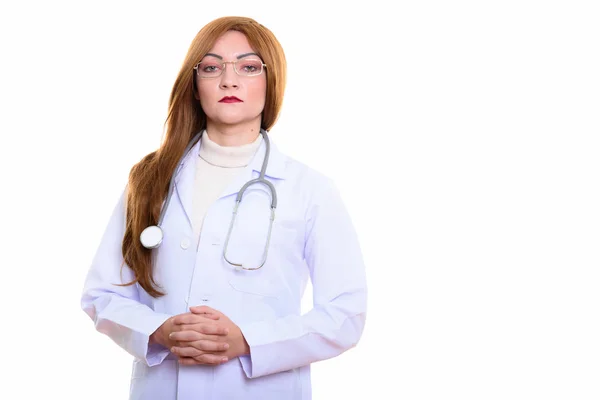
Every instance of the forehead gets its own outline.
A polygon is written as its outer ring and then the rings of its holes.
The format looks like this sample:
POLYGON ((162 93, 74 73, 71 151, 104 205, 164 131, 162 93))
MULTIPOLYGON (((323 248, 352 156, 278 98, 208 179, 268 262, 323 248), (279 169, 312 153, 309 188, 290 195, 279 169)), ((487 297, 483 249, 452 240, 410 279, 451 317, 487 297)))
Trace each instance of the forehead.
POLYGON ((236 31, 228 31, 218 38, 209 52, 215 54, 219 55, 227 59, 230 58, 235 58, 240 55, 248 53, 254 52, 246 37, 243 33, 236 31))

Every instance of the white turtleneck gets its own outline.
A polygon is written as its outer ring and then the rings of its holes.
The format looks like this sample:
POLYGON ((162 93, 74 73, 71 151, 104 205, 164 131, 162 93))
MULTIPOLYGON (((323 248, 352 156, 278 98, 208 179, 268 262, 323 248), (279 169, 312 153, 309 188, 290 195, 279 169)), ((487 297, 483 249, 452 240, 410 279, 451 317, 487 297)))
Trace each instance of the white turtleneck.
POLYGON ((195 237, 197 240, 201 232, 203 221, 208 208, 216 201, 234 177, 246 167, 261 144, 262 138, 261 134, 251 143, 239 146, 221 146, 210 139, 208 133, 204 131, 201 138, 201 143, 195 175, 193 201, 193 225, 195 237))

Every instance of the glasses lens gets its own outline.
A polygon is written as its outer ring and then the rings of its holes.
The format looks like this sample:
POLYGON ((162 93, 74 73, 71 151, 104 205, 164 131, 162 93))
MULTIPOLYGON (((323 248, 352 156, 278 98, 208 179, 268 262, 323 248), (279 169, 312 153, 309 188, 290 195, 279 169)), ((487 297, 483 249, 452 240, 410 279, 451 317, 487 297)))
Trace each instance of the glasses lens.
POLYGON ((241 75, 248 76, 258 75, 262 73, 262 61, 254 59, 244 59, 236 62, 236 68, 237 72, 241 75))
POLYGON ((201 62, 198 65, 197 71, 199 76, 203 78, 210 77, 214 77, 219 76, 222 72, 223 65, 216 60, 206 59, 201 62))

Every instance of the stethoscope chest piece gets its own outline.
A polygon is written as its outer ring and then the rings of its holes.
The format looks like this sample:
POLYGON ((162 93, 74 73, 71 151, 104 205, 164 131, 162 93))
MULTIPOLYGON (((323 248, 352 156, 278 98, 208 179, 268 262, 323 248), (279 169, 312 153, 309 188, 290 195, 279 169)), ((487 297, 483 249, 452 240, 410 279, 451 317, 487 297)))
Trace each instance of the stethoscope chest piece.
POLYGON ((142 244, 145 248, 151 249, 156 248, 162 243, 163 237, 163 230, 158 226, 154 225, 148 227, 144 229, 140 235, 140 240, 142 244))

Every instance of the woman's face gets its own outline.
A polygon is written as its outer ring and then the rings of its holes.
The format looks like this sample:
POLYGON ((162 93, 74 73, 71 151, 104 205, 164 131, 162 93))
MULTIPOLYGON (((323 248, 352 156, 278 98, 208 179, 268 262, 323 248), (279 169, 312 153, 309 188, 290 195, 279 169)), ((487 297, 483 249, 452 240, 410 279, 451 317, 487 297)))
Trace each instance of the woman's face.
POLYGON ((261 116, 265 103, 266 91, 266 68, 260 75, 250 76, 240 76, 234 71, 232 62, 225 64, 221 76, 216 76, 223 62, 239 61, 237 65, 238 70, 243 69, 248 72, 256 71, 254 64, 263 62, 250 46, 246 37, 243 33, 235 31, 228 31, 220 37, 198 66, 196 78, 197 97, 207 117, 207 127, 217 126, 222 128, 236 126, 243 128, 250 127, 256 127, 260 128, 261 116), (199 73, 208 78, 200 78, 199 73))

